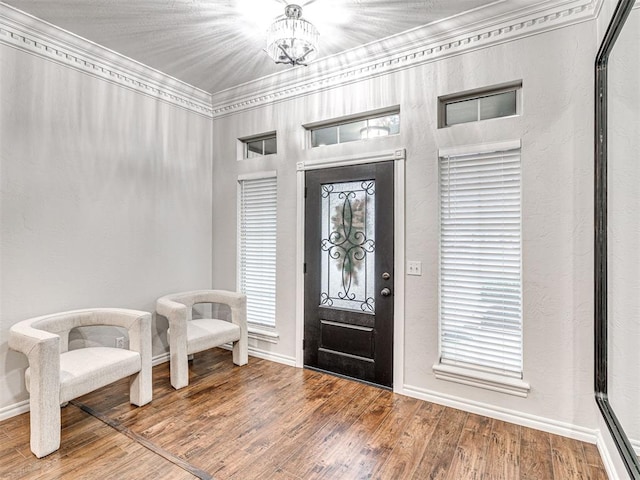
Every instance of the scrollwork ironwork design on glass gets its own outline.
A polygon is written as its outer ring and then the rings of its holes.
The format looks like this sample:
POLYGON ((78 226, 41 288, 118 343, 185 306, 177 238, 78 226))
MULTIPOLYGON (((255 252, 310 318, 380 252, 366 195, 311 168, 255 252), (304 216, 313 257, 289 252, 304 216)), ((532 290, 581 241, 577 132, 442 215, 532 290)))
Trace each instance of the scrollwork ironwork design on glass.
POLYGON ((329 306, 333 306, 333 301, 330 296, 326 293, 325 292, 321 293, 321 299, 320 304, 322 305, 329 306))
POLYGON ((374 309, 375 301, 373 297, 368 297, 365 302, 362 303, 361 306, 362 311, 367 312, 373 313, 374 309))
MULTIPOLYGON (((329 202, 333 209, 333 216, 329 211, 331 226, 330 231, 326 237, 321 240, 321 248, 329 257, 340 271, 341 279, 341 286, 336 299, 348 301, 360 301, 360 309, 365 312, 374 313, 374 298, 367 295, 358 300, 353 288, 359 281, 359 271, 366 267, 367 255, 375 252, 375 240, 367 237, 367 201, 372 202, 375 194, 375 182, 371 180, 361 181, 358 189, 356 184, 350 184, 356 188, 337 192, 333 184, 322 185, 322 197, 327 198, 332 195, 337 195, 335 203, 329 202)), ((321 305, 332 306, 333 301, 329 292, 321 292, 321 305)))

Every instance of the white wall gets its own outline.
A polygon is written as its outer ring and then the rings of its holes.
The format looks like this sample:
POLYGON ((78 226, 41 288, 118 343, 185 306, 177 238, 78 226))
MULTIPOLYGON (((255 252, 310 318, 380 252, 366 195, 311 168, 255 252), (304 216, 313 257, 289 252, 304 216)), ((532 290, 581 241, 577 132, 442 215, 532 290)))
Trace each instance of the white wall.
MULTIPOLYGON (((279 188, 277 328, 281 338, 277 344, 252 340, 253 348, 284 360, 295 358, 296 165, 298 161, 406 148, 406 259, 423 261, 423 277, 406 277, 406 310, 405 323, 403 384, 399 388, 414 395, 485 408, 527 421, 588 435, 598 424, 593 399, 592 269, 593 71, 597 32, 594 20, 463 53, 381 76, 220 117, 212 121, 191 112, 5 45, 0 45, 0 352, 4 369, 0 391, 0 409, 26 398, 22 377, 26 359, 6 349, 8 327, 23 318, 64 309, 109 305, 153 310, 155 297, 166 293, 211 284, 216 288, 236 289, 236 179, 239 174, 277 169, 279 188), (526 399, 437 380, 431 369, 438 359, 437 308, 437 157, 439 148, 513 139, 522 139, 523 181, 524 378, 533 388, 526 399), (523 81, 523 111, 520 117, 437 129, 437 96, 515 80, 523 81), (402 127, 400 136, 306 150, 301 124, 396 105, 401 105, 402 127), (262 159, 236 161, 236 138, 273 130, 279 133, 278 155, 262 159)), ((155 324, 154 354, 164 353, 166 323, 155 324)))
POLYGON ((593 279, 592 275, 593 65, 596 48, 596 24, 592 21, 459 55, 377 77, 214 119, 214 205, 226 202, 227 208, 214 208, 213 285, 234 289, 236 257, 236 212, 234 203, 237 175, 264 170, 278 170, 278 202, 277 329, 281 337, 278 345, 254 341, 254 348, 289 358, 295 358, 296 162, 406 147, 406 260, 422 260, 423 276, 406 278, 406 319, 404 345, 404 390, 412 394, 443 401, 453 400, 519 416, 524 421, 542 421, 545 425, 592 435, 597 425, 593 395, 593 279), (439 148, 516 139, 522 139, 523 187, 524 379, 531 384, 531 393, 525 399, 435 379, 431 368, 438 360, 438 303, 437 299, 438 219, 437 162, 439 148), (437 129, 437 96, 521 79, 523 83, 523 116, 437 129), (401 108, 402 124, 399 136, 305 150, 301 124, 362 112, 398 104, 401 108), (279 153, 271 158, 236 161, 236 138, 277 129, 279 153))
MULTIPOLYGON (((208 288, 211 282, 211 154, 212 136, 210 119, 152 97, 0 43, 0 412, 27 398, 22 378, 27 358, 6 348, 9 327, 18 321, 38 315, 85 307, 112 306, 154 311, 156 297, 172 292, 197 288, 208 288)), ((166 320, 154 321, 153 355, 166 352, 166 320)), ((106 333, 102 341, 114 342, 106 333)))
POLYGON ((608 131, 608 215, 608 266, 609 322, 608 389, 611 405, 630 439, 634 441, 636 448, 640 449, 640 416, 637 411, 640 400, 640 279, 640 219, 638 215, 640 208, 640 164, 638 156, 640 149, 640 63, 640 9, 636 8, 632 12, 617 41, 610 58, 608 73, 609 88, 608 131))

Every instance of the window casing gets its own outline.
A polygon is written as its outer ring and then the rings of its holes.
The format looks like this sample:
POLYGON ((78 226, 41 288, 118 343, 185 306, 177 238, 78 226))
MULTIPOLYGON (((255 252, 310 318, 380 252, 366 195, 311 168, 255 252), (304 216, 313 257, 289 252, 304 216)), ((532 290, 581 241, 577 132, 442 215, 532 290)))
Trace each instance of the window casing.
POLYGON ((249 323, 265 327, 275 327, 276 271, 277 184, 276 174, 271 172, 260 176, 251 176, 239 179, 239 233, 239 290, 247 295, 247 319, 249 323))
POLYGON ((440 204, 440 363, 479 370, 507 377, 522 378, 523 363, 522 330, 521 219, 521 180, 520 147, 497 151, 481 151, 440 156, 439 164, 440 204))

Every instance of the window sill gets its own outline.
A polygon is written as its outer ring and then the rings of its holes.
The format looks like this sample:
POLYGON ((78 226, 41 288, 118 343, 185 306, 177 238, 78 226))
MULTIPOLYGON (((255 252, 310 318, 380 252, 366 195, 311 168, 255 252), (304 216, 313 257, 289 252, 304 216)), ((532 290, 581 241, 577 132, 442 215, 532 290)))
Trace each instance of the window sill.
POLYGON ((279 341, 279 334, 274 330, 269 330, 258 326, 248 325, 248 338, 267 342, 277 344, 279 341))
POLYGON ((451 365, 439 364, 434 364, 433 369, 436 379, 444 380, 494 391, 526 398, 531 388, 528 383, 520 379, 507 377, 495 374, 451 365))

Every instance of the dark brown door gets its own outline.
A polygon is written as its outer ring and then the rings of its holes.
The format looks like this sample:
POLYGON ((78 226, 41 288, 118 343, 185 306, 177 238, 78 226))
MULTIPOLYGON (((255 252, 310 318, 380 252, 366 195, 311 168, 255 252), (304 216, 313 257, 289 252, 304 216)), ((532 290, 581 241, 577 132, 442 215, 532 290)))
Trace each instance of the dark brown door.
POLYGON ((304 365, 389 387, 393 381, 393 323, 394 207, 393 203, 394 167, 393 162, 378 163, 310 171, 306 173, 305 240, 305 288, 304 365))

